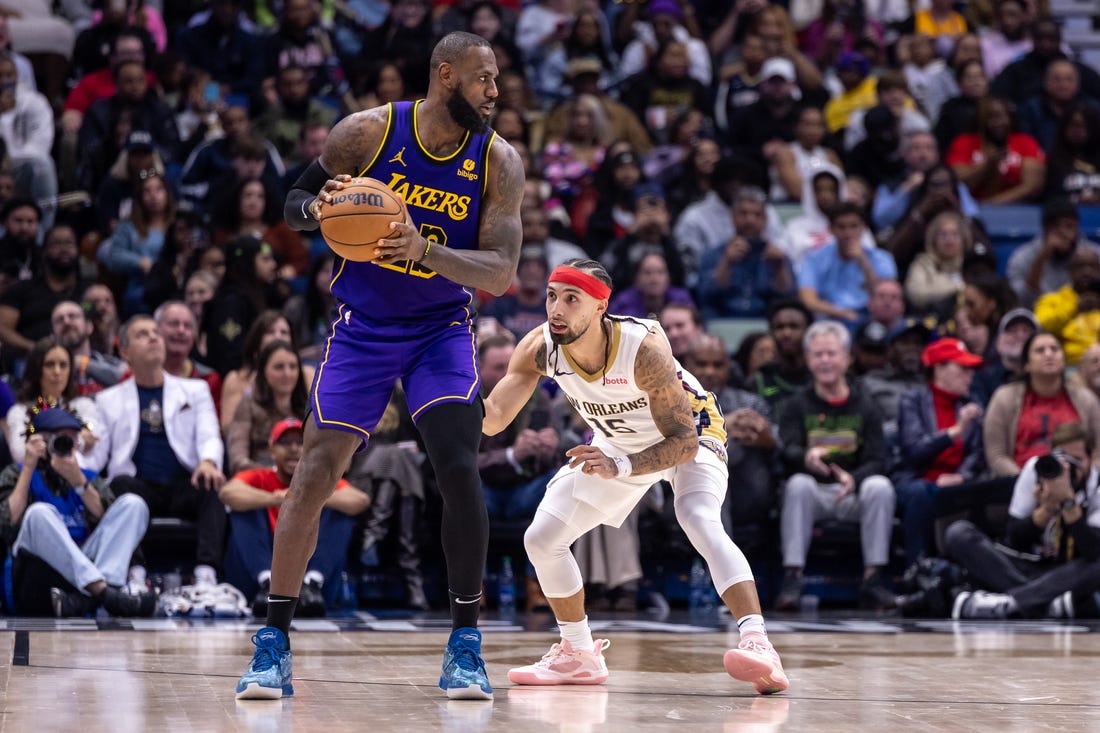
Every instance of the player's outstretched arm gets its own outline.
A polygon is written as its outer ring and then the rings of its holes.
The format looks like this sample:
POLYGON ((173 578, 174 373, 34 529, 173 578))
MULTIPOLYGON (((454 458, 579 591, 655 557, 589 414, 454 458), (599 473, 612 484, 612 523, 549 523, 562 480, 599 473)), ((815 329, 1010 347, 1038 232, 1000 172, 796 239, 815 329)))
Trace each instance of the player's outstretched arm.
POLYGON ((518 344, 511 357, 507 373, 484 400, 485 417, 483 423, 483 434, 494 435, 505 429, 514 419, 530 398, 537 386, 541 376, 545 374, 547 351, 541 325, 527 334, 518 344))
POLYGON ((690 404, 675 368, 675 361, 666 338, 656 333, 650 333, 644 340, 638 352, 635 363, 635 382, 649 397, 651 415, 663 439, 654 445, 628 456, 633 474, 658 472, 693 459, 698 450, 698 439, 690 404))
POLYGON ((409 259, 422 264, 456 283, 484 290, 496 295, 503 295, 515 277, 522 237, 520 210, 523 195, 524 173, 520 158, 511 145, 496 137, 490 150, 486 193, 481 207, 477 250, 430 246, 413 225, 405 223, 391 224, 394 234, 378 242, 379 263, 389 263, 409 259))
POLYGON ((359 173, 376 153, 381 145, 389 112, 386 105, 350 115, 342 120, 331 130, 319 159, 310 164, 293 185, 284 203, 284 218, 292 229, 303 231, 315 231, 323 214, 322 206, 330 201, 332 193, 340 189, 346 181, 359 173))

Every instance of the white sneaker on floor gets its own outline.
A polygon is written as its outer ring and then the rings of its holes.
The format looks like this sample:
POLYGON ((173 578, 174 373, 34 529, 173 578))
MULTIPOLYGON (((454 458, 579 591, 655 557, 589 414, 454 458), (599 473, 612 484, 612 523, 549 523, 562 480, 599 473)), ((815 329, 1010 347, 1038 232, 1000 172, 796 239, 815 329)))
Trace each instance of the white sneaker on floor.
POLYGON ((737 649, 732 649, 726 652, 723 660, 726 671, 732 678, 751 683, 759 694, 771 694, 784 691, 789 688, 789 681, 783 669, 780 657, 765 635, 752 633, 744 635, 737 649))
POLYGON ((962 592, 956 597, 952 610, 952 618, 956 620, 961 619, 1006 619, 1011 614, 1013 607, 1012 597, 1006 594, 988 592, 978 590, 970 592, 962 592))
POLYGON ((532 665, 511 669, 508 674, 509 680, 515 684, 528 685, 565 685, 569 684, 590 685, 600 684, 606 681, 609 675, 602 652, 610 645, 610 641, 603 639, 594 640, 593 650, 574 650, 567 640, 563 640, 553 645, 540 661, 532 665))

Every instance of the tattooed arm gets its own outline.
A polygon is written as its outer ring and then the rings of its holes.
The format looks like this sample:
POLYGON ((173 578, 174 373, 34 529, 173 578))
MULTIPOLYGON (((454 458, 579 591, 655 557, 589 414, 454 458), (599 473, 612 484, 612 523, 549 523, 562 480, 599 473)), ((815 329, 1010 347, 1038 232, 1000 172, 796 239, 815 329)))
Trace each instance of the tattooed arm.
POLYGON ((478 249, 471 250, 429 246, 413 224, 393 224, 394 235, 379 242, 380 262, 390 262, 411 259, 422 264, 456 283, 485 290, 495 295, 503 295, 515 277, 522 238, 520 211, 524 186, 524 170, 518 155, 512 147, 500 138, 494 138, 489 156, 489 163, 486 173, 488 180, 480 215, 478 249))
POLYGON ((499 433, 508 426, 527 403, 538 384, 540 378, 546 372, 547 349, 541 326, 527 333, 517 346, 510 360, 507 373, 484 400, 485 414, 483 424, 483 433, 490 436, 499 433))
POLYGON ((654 473, 692 460, 698 451, 698 436, 689 401, 675 370, 675 363, 667 340, 652 332, 644 340, 637 354, 635 366, 635 381, 648 395, 652 417, 663 438, 660 442, 629 456, 634 474, 654 473))
POLYGON ((377 153, 382 143, 389 113, 389 106, 381 106, 350 115, 342 120, 331 130, 319 159, 306 168, 287 195, 284 207, 284 217, 291 228, 301 231, 312 231, 317 229, 324 212, 323 206, 331 200, 331 193, 342 188, 344 182, 359 174, 365 166, 377 153))

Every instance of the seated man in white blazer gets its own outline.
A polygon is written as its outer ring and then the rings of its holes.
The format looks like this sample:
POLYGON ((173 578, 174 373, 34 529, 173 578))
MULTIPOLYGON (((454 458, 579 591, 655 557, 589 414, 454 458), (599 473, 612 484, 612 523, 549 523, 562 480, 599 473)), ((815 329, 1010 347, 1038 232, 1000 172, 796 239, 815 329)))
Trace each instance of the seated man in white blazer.
POLYGON ((196 583, 216 583, 216 570, 223 554, 227 522, 225 510, 216 493, 225 480, 222 470, 224 451, 217 416, 208 386, 202 380, 178 378, 164 371, 165 345, 152 316, 138 315, 127 321, 119 332, 119 351, 130 367, 132 377, 95 395, 101 413, 102 435, 93 452, 94 468, 104 469, 114 494, 136 493, 148 503, 151 517, 176 517, 197 521, 198 532, 195 574, 196 583))

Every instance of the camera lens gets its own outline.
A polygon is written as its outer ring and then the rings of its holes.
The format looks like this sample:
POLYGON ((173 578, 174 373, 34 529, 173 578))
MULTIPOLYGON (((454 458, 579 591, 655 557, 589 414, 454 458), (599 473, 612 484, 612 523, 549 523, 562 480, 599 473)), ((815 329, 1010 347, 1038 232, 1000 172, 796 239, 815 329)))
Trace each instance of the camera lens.
POLYGON ((69 455, 73 452, 74 446, 74 440, 68 435, 59 434, 54 437, 50 444, 50 451, 56 455, 64 457, 69 455))
POLYGON ((1047 454, 1038 458, 1035 464, 1036 475, 1040 478, 1048 480, 1057 478, 1063 473, 1063 467, 1060 461, 1054 456, 1047 454))

